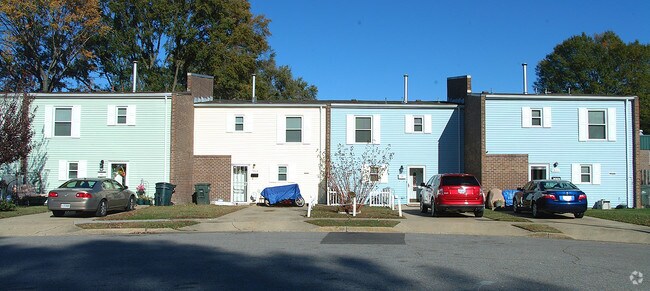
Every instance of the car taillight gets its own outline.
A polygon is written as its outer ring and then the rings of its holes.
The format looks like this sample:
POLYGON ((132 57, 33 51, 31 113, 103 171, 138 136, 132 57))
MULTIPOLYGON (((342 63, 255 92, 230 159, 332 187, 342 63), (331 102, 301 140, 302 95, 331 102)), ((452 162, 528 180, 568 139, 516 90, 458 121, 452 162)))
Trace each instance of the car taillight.
POLYGON ((48 193, 48 197, 58 197, 58 193, 53 191, 51 191, 48 193))
POLYGON ((450 193, 446 191, 445 192, 441 186, 438 190, 438 195, 448 194, 450 193))
POLYGON ((583 200, 587 199, 586 194, 580 194, 578 198, 578 200, 583 200))
POLYGON ((556 196, 554 194, 542 193, 542 198, 553 200, 556 200, 556 196))
POLYGON ((77 194, 76 192, 76 197, 79 198, 92 198, 92 195, 90 193, 84 192, 78 192, 77 194))

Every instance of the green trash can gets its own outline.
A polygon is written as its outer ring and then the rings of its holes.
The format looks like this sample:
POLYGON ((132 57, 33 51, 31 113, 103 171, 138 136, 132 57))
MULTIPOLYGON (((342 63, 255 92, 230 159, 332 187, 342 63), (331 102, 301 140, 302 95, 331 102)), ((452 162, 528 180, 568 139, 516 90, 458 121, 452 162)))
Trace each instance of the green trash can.
POLYGON ((171 198, 173 193, 174 193, 176 185, 170 183, 164 182, 160 182, 155 184, 156 186, 156 191, 154 197, 156 206, 170 206, 171 204, 171 198))
POLYGON ((201 205, 209 205, 210 203, 210 195, 209 197, 210 189, 210 185, 212 184, 206 183, 196 183, 195 186, 196 204, 201 205))

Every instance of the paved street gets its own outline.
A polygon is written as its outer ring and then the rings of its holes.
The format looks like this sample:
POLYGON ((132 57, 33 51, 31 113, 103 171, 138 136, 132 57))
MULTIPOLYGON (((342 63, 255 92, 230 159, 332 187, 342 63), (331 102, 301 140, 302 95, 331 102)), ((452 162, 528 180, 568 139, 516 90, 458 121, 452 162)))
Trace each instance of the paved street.
POLYGON ((288 290, 324 289, 335 290, 365 289, 370 290, 491 290, 504 289, 527 290, 549 289, 556 290, 642 290, 650 281, 636 287, 628 278, 633 271, 650 274, 650 246, 644 245, 517 237, 472 236, 389 233, 239 233, 203 233, 132 235, 17 237, 0 239, 0 256, 4 262, 0 274, 4 290, 31 289, 104 290, 136 289, 145 290, 199 289, 226 290, 277 289, 288 290))

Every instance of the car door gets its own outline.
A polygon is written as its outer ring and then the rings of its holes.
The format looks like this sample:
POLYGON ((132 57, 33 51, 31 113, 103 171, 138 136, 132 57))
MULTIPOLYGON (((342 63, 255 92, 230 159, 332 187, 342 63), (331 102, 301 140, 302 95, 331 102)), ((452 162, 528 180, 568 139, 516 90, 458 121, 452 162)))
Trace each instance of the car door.
POLYGON ((115 206, 117 207, 126 206, 127 202, 128 197, 129 199, 128 191, 125 187, 118 182, 114 180, 111 181, 115 189, 115 206))
POLYGON ((435 176, 432 176, 426 183, 422 183, 421 185, 423 189, 422 190, 420 193, 421 197, 420 198, 422 202, 426 204, 430 201, 432 184, 433 181, 435 176))
POLYGON ((533 199, 534 199, 534 195, 536 191, 537 187, 537 183, 533 182, 529 182, 523 192, 523 200, 522 198, 523 207, 527 208, 531 208, 533 199))
POLYGON ((108 209, 114 208, 115 206, 115 199, 116 191, 112 183, 108 180, 103 180, 102 183, 101 199, 106 199, 108 209))

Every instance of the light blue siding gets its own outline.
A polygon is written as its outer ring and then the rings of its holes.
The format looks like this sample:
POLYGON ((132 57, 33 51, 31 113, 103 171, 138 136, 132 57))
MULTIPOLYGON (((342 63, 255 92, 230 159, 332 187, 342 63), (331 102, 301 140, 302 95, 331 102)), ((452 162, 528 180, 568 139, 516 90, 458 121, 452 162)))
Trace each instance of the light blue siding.
POLYGON ((557 172, 549 172, 549 177, 557 176, 567 180, 572 180, 572 164, 601 164, 601 185, 585 184, 576 185, 588 194, 589 204, 601 199, 609 200, 613 205, 624 204, 630 205, 633 191, 632 176, 632 131, 631 102, 622 100, 503 100, 487 99, 486 104, 486 149, 489 154, 529 154, 529 164, 547 164, 552 171, 554 162, 558 163, 557 172), (578 108, 601 109, 616 108, 616 141, 579 141, 578 108), (522 128, 522 107, 539 108, 550 107, 552 114, 552 127, 522 128))
MULTIPOLYGON (((339 144, 346 145, 346 118, 347 114, 358 115, 371 115, 376 114, 380 115, 381 123, 380 127, 381 135, 381 142, 379 146, 385 146, 390 144, 394 157, 388 168, 388 183, 377 184, 379 189, 387 187, 392 188, 395 194, 401 198, 402 203, 407 203, 407 192, 408 166, 421 166, 425 168, 424 181, 428 180, 432 175, 443 172, 462 172, 463 165, 462 154, 462 117, 459 112, 460 108, 343 108, 333 107, 331 111, 331 152, 336 151, 339 144), (405 115, 431 115, 431 133, 405 133, 405 115), (403 165, 406 179, 398 179, 399 169, 403 165)), ((366 144, 354 144, 355 150, 359 154, 365 150, 366 144)))
POLYGON ((50 190, 65 182, 59 178, 59 161, 86 161, 87 165, 86 177, 97 177, 101 160, 105 161, 104 169, 111 178, 109 162, 127 163, 127 185, 135 191, 135 187, 143 181, 147 187, 147 195, 154 195, 156 182, 169 181, 169 171, 171 104, 171 95, 166 101, 163 95, 156 97, 140 98, 134 94, 132 98, 118 97, 87 98, 79 96, 55 98, 35 98, 34 105, 36 109, 32 127, 35 132, 33 139, 36 143, 44 141, 43 146, 34 150, 31 156, 32 160, 44 155, 46 159, 44 167, 45 189, 50 190), (45 138, 44 134, 46 106, 74 106, 80 106, 80 138, 58 137, 45 138), (108 105, 126 106, 135 105, 136 111, 135 125, 107 125, 108 105))

